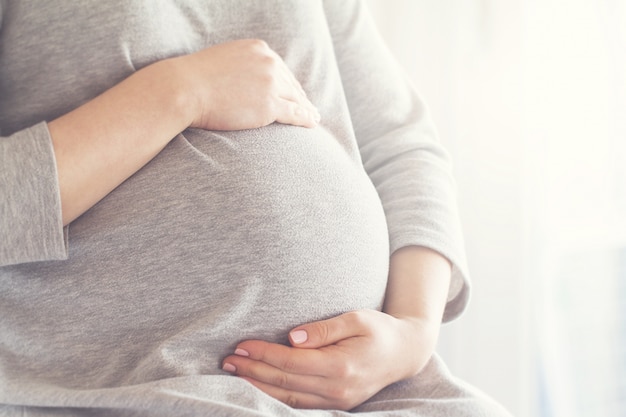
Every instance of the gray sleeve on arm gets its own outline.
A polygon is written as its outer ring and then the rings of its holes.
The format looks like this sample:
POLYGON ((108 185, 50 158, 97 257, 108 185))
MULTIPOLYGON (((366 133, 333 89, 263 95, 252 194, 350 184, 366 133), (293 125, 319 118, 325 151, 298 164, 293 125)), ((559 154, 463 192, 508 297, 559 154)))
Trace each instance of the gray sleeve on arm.
POLYGON ((67 240, 62 223, 60 195, 54 153, 46 122, 15 133, 7 137, 0 137, 0 266, 4 266, 39 261, 68 259, 67 240))
POLYGON ((379 35, 364 2, 356 0, 333 1, 327 0, 325 5, 328 22, 332 34, 339 67, 364 166, 376 188, 383 204, 389 229, 391 252, 408 245, 425 246, 437 251, 453 262, 453 275, 443 321, 453 320, 465 309, 469 295, 469 280, 450 158, 439 142, 437 134, 424 104, 414 90, 403 70, 396 62, 379 35))

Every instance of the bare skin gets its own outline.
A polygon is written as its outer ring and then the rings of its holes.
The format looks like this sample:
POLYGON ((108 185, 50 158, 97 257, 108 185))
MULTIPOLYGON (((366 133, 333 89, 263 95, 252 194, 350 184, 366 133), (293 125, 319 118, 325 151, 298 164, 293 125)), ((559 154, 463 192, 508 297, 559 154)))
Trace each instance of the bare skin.
MULTIPOLYGON (((261 127, 276 122, 311 128, 319 123, 319 114, 281 58, 261 40, 241 40, 208 48, 193 54, 161 61, 145 68, 73 111, 48 123, 57 163, 64 224, 69 224, 141 168, 162 150, 174 136, 189 127, 213 130, 235 130, 261 127)), ((246 379, 268 394, 294 407, 350 409, 366 400, 387 385, 418 373, 434 352, 450 280, 450 264, 445 258, 426 248, 410 247, 399 250, 392 256, 384 311, 355 311, 328 320, 301 325, 291 332, 292 348, 257 340, 241 342, 236 353, 224 359, 224 368, 246 379)))

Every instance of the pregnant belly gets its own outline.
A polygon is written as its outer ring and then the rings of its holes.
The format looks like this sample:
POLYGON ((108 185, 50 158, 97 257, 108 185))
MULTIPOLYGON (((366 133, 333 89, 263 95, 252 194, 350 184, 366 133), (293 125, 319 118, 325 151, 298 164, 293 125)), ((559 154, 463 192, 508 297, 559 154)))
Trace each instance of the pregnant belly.
POLYGON ((375 190, 360 164, 336 139, 320 128, 313 130, 277 125, 235 136, 214 136, 208 140, 200 131, 187 135, 188 142, 203 155, 211 159, 216 175, 207 175, 211 196, 207 202, 206 235, 200 240, 207 255, 202 257, 205 270, 211 271, 213 282, 220 282, 220 298, 226 301, 223 317, 236 317, 231 321, 247 333, 244 337, 254 337, 282 341, 290 328, 301 323, 328 317, 359 308, 380 308, 384 294, 388 269, 388 235, 383 211, 375 190))
MULTIPOLYGON (((255 338, 285 343, 288 330, 299 324, 329 317, 360 308, 380 308, 384 296, 388 267, 388 237, 384 215, 377 194, 357 160, 335 138, 323 131, 274 126, 257 131, 223 135, 195 131, 176 138, 158 157, 70 227, 70 261, 37 267, 29 271, 33 302, 42 291, 47 294, 47 303, 38 302, 39 310, 28 313, 38 315, 38 333, 23 337, 46 341, 42 331, 68 338, 68 349, 56 349, 38 372, 50 365, 54 369, 68 363, 67 373, 82 375, 74 368, 99 369, 98 380, 76 382, 96 386, 138 382, 193 373, 219 373, 219 362, 241 340, 255 338), (76 352, 76 345, 89 352, 76 352)), ((16 291, 15 297, 26 297, 16 291)))

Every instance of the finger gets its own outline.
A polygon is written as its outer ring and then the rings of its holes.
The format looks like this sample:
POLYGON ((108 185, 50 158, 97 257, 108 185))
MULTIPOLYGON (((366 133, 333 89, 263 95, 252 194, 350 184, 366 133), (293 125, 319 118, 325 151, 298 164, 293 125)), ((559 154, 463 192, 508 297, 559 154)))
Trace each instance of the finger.
POLYGON ((312 128, 317 126, 320 120, 319 112, 310 104, 295 101, 279 97, 276 102, 275 112, 276 116, 275 121, 281 123, 312 128))
POLYGON ((240 343, 235 351, 235 354, 251 360, 263 362, 271 366, 292 374, 312 375, 323 376, 329 374, 329 369, 334 366, 339 366, 337 362, 340 358, 323 351, 311 349, 298 349, 282 345, 256 340, 248 340, 240 343))
POLYGON ((371 315, 369 311, 365 310, 360 310, 346 313, 336 317, 299 326, 293 329, 289 334, 290 343, 294 346, 308 348, 317 348, 334 344, 342 340, 365 335, 369 333, 368 319, 371 315))
POLYGON ((311 110, 317 111, 317 108, 313 104, 307 97, 307 96, 300 92, 295 87, 284 80, 280 80, 280 85, 277 86, 276 96, 283 99, 296 103, 302 106, 311 110))
POLYGON ((276 61, 280 63, 280 73, 283 79, 295 89, 302 96, 306 98, 306 93, 302 86, 293 73, 289 68, 285 62, 276 51, 271 49, 267 52, 274 57, 276 61))
POLYGON ((284 83, 290 87, 300 98, 308 100, 307 95, 305 91, 300 83, 295 76, 283 62, 280 69, 279 75, 284 83))
POLYGON ((353 407, 354 405, 345 401, 337 400, 331 397, 326 397, 306 392, 293 391, 269 384, 253 379, 244 376, 243 378, 262 391, 274 398, 288 405, 293 408, 308 409, 340 409, 347 410, 353 407))
POLYGON ((309 375, 297 374, 286 372, 267 363, 235 355, 232 355, 224 359, 223 369, 238 376, 247 377, 266 384, 289 390, 319 395, 324 394, 329 385, 328 381, 323 377, 315 375, 309 375))
POLYGON ((295 103, 299 106, 294 109, 297 113, 302 109, 306 111, 311 119, 317 124, 320 120, 320 115, 318 110, 308 98, 304 90, 301 85, 290 70, 288 68, 284 62, 280 61, 281 63, 279 73, 280 82, 278 96, 288 101, 295 103))

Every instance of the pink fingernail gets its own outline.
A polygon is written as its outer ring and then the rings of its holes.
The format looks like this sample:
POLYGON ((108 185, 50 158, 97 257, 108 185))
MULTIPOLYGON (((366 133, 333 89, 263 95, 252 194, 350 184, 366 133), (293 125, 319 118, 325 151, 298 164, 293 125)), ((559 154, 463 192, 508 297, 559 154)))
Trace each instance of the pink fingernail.
POLYGON ((300 344, 306 342, 308 338, 308 333, 304 330, 297 330, 290 333, 292 341, 296 344, 300 344))
POLYGON ((240 356, 248 357, 250 356, 248 351, 245 350, 240 348, 237 348, 234 352, 234 354, 240 356))
POLYGON ((236 367, 233 365, 229 363, 225 363, 222 369, 227 372, 232 373, 236 372, 236 367))

